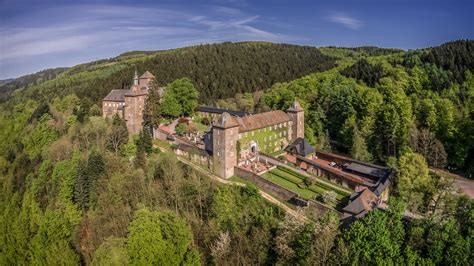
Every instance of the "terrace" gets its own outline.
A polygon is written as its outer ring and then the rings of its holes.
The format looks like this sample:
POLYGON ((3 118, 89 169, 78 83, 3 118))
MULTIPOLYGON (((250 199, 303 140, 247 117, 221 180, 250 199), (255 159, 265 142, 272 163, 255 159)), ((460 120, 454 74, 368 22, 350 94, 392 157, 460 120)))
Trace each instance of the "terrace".
POLYGON ((334 208, 338 206, 345 197, 350 195, 347 189, 338 187, 336 184, 331 184, 315 177, 309 177, 283 166, 278 166, 260 176, 275 184, 291 191, 297 194, 302 198, 308 200, 316 200, 324 203, 334 208), (332 191, 335 193, 335 198, 331 200, 324 200, 325 193, 332 191), (310 182, 308 179, 310 178, 314 179, 310 182))

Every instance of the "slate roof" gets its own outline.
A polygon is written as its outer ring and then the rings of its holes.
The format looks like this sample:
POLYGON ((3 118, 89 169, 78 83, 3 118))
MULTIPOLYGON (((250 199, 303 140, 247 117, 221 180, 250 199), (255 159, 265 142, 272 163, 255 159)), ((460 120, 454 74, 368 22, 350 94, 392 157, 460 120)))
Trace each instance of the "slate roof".
POLYGON ((239 132, 245 132, 267 127, 275 125, 282 123, 291 121, 288 115, 284 112, 280 110, 271 111, 242 117, 236 117, 235 119, 239 126, 239 132))
POLYGON ((360 217, 366 213, 371 210, 376 206, 378 201, 378 197, 371 191, 367 187, 365 189, 359 192, 354 192, 350 197, 349 204, 345 207, 344 207, 342 211, 360 217))
POLYGON ((316 152, 315 151, 314 147, 312 147, 306 139, 302 138, 297 138, 292 144, 288 145, 285 149, 285 151, 295 154, 305 157, 312 153, 316 152))
POLYGON ((249 115, 252 113, 241 111, 237 111, 224 109, 213 107, 205 106, 201 106, 196 109, 197 112, 201 112, 218 114, 222 114, 225 112, 226 112, 233 116, 240 116, 238 117, 249 115))
POLYGON ((107 101, 124 102, 125 100, 125 98, 124 97, 127 92, 129 92, 129 90, 112 90, 103 100, 103 101, 107 101))
POLYGON ((352 162, 346 165, 345 169, 355 172, 367 175, 373 177, 377 178, 381 178, 387 175, 388 174, 388 170, 387 168, 379 167, 375 167, 375 166, 363 163, 356 162, 352 162))

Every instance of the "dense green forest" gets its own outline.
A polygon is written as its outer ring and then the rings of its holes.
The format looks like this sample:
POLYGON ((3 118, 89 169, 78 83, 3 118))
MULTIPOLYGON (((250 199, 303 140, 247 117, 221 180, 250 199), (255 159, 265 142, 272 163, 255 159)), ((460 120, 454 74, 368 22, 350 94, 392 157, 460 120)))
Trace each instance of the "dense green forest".
POLYGON ((62 69, 50 70, 27 76, 6 84, 6 91, 33 85, 27 92, 21 94, 21 98, 36 99, 47 99, 51 97, 64 96, 72 93, 83 99, 87 99, 94 103, 99 103, 108 93, 112 89, 128 88, 131 84, 134 70, 136 67, 141 74, 147 70, 154 74, 158 84, 164 85, 177 79, 185 77, 190 78, 196 85, 199 91, 202 102, 234 96, 237 92, 252 92, 266 88, 277 82, 289 81, 311 73, 329 69, 334 66, 335 62, 333 58, 322 54, 318 49, 313 47, 255 42, 247 43, 228 43, 204 45, 165 51, 149 52, 138 52, 126 53, 114 58, 101 60, 76 66, 66 70, 62 69), (53 71, 53 77, 60 73, 58 77, 48 82, 42 76, 49 75, 53 71))
POLYGON ((27 75, 14 79, 2 80, 0 83, 0 101, 6 100, 11 93, 16 90, 23 89, 36 86, 46 81, 54 79, 61 73, 65 71, 68 68, 55 68, 53 69, 48 69, 40 71, 36 73, 27 75))
MULTIPOLYGON (((455 168, 466 176, 474 170, 474 74, 472 41, 456 41, 436 47, 411 51, 370 47, 356 48, 317 48, 261 43, 226 43, 155 52, 130 52, 117 57, 68 68, 50 80, 33 83, 9 95, 0 106, 0 213, 0 264, 95 265, 153 264, 158 265, 238 264, 323 265, 423 264, 434 265, 472 265, 474 261, 474 201, 456 193, 452 180, 440 174, 430 172, 428 168, 455 168), (179 96, 181 84, 198 88, 201 103, 212 102, 222 107, 251 111, 287 108, 294 99, 299 99, 305 110, 305 137, 320 149, 348 153, 358 159, 384 164, 399 169, 388 210, 376 210, 347 227, 342 226, 334 212, 309 220, 297 219, 264 200, 254 186, 239 187, 220 184, 182 163, 170 152, 163 152, 153 146, 147 131, 130 137, 122 119, 102 119, 99 101, 110 89, 128 86, 135 65, 139 71, 150 70, 158 77, 158 85, 168 85, 179 96), (418 215, 417 219, 404 219, 404 209, 418 215)), ((181 113, 193 112, 183 107, 181 113)))

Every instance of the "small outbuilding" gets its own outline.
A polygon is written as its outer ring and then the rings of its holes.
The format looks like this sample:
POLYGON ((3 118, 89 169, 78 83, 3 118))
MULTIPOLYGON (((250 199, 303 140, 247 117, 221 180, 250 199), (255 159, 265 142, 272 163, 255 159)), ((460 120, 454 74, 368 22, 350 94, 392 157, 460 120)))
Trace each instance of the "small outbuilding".
POLYGON ((306 139, 302 138, 297 138, 292 144, 288 145, 285 149, 285 151, 293 155, 298 155, 303 157, 307 157, 313 154, 314 154, 315 150, 309 143, 306 139))

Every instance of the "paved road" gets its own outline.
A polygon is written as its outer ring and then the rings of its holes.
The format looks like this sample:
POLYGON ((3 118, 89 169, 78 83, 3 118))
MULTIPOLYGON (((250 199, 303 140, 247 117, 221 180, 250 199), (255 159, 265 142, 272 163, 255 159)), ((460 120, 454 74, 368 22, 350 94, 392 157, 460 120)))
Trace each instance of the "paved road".
POLYGON ((455 184, 460 188, 463 193, 473 199, 474 199, 474 181, 472 180, 470 180, 460 177, 456 178, 455 179, 455 184))
POLYGON ((474 180, 468 179, 460 175, 446 171, 447 170, 438 169, 434 169, 430 168, 430 172, 433 172, 440 173, 453 178, 457 187, 461 190, 462 193, 468 196, 473 199, 474 199, 474 180))

